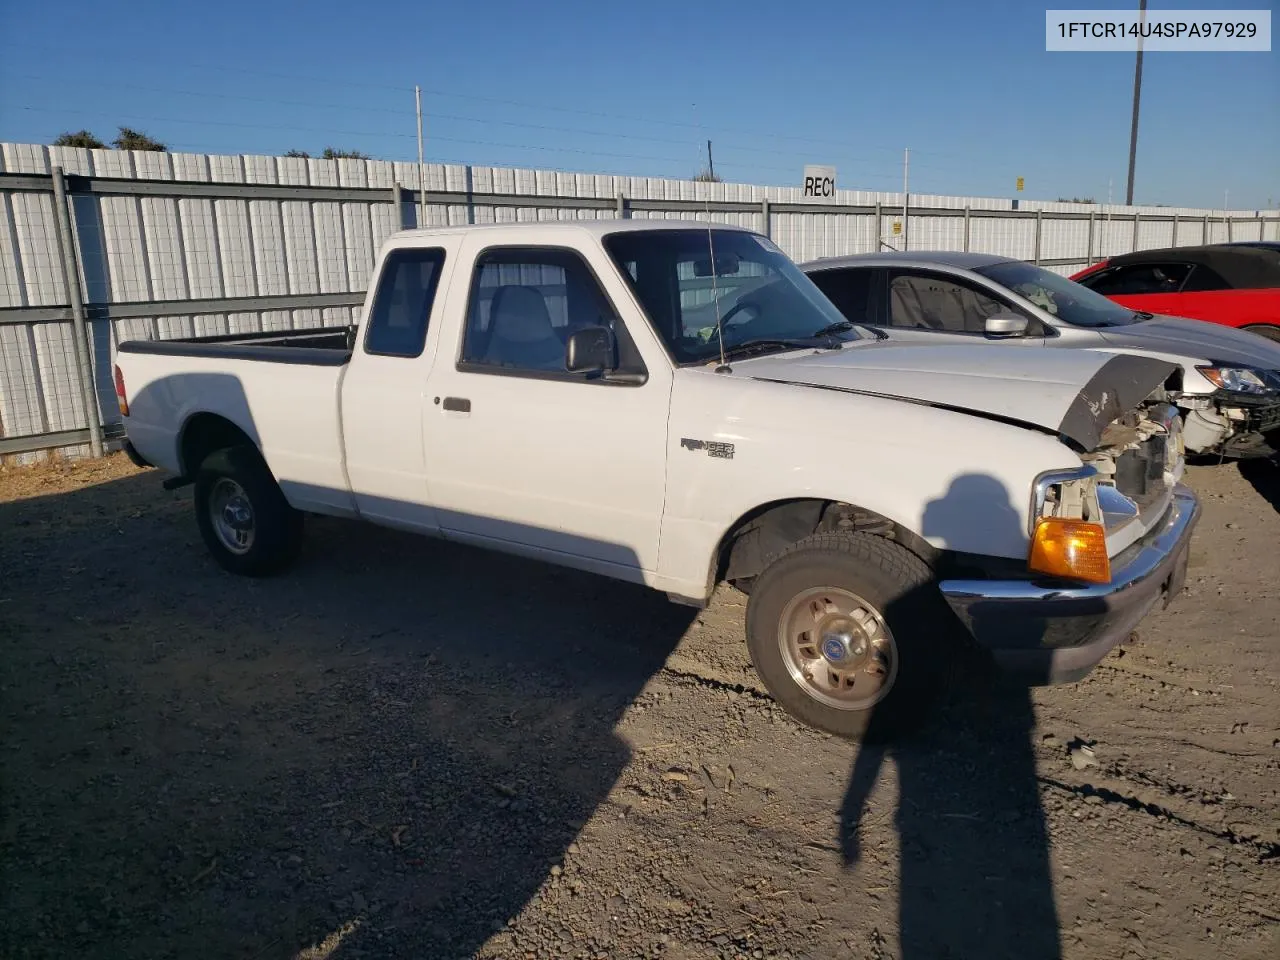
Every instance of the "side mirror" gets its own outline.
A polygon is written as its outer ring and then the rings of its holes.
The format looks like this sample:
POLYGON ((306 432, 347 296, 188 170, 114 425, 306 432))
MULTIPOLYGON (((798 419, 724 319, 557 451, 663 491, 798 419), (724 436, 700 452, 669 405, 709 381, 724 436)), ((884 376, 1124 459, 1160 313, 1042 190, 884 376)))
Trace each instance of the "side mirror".
POLYGON ((984 332, 987 337, 1004 338, 1019 337, 1025 335, 1029 325, 1027 318, 1019 315, 1009 313, 990 316, 985 319, 984 332))
POLYGON ((611 330, 604 326, 587 326, 579 329, 570 334, 566 346, 565 368, 570 373, 599 374, 614 369, 614 338, 611 330))

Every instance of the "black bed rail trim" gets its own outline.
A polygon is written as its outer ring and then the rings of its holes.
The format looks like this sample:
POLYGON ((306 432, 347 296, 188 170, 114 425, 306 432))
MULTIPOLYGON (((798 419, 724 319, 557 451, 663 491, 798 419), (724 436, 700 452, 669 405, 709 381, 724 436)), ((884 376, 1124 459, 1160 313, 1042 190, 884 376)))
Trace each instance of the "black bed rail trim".
POLYGON ((118 352, 124 354, 143 354, 248 360, 275 363, 336 367, 342 366, 350 361, 352 350, 345 348, 290 346, 272 346, 243 342, 247 338, 237 337, 238 342, 191 340, 150 341, 146 340, 130 341, 119 344, 118 352))

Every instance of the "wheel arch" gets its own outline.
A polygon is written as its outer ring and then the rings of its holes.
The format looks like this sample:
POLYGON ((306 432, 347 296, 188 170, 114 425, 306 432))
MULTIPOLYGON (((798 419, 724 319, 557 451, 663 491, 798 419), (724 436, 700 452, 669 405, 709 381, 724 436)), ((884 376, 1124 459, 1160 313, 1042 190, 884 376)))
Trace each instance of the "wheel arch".
POLYGON ((708 596, 719 581, 748 582, 762 571, 772 557, 790 545, 817 532, 867 532, 898 543, 916 555, 933 570, 941 552, 907 527, 876 512, 844 501, 822 498, 789 498, 758 505, 739 516, 723 533, 712 556, 708 579, 708 596))
POLYGON ((1260 322, 1243 325, 1240 329, 1243 331, 1249 332, 1272 341, 1280 342, 1280 320, 1272 323, 1264 322, 1260 322))
POLYGON ((261 451, 255 439, 246 430, 224 415, 205 411, 192 414, 185 421, 179 433, 178 444, 178 462, 183 476, 192 477, 206 457, 217 450, 241 446, 251 448, 261 459, 261 451))

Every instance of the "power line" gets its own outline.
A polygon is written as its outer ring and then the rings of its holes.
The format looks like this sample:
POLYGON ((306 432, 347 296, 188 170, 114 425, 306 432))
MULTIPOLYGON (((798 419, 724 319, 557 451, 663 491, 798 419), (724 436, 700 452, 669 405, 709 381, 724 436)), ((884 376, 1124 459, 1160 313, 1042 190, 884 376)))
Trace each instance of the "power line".
MULTIPOLYGON (((691 142, 687 139, 598 130, 464 115, 425 112, 425 119, 493 125, 615 139, 623 139, 683 146, 691 142)), ((371 107, 355 104, 338 104, 218 93, 210 91, 194 91, 106 81, 98 85, 159 93, 289 106, 298 106, 337 110, 357 110, 363 113, 374 112, 406 117, 408 111, 382 107, 371 107)), ((795 151, 721 142, 721 149, 789 157, 795 156, 795 151)), ((842 162, 874 164, 881 161, 868 157, 840 156, 842 162)), ((26 79, 48 80, 52 78, 29 74, 21 74, 26 79)), ((157 122, 175 122, 156 118, 157 122)), ((345 135, 363 135, 352 132, 345 135)))
MULTIPOLYGON (((443 90, 423 88, 425 95, 468 100, 607 119, 695 130, 702 129, 702 125, 687 121, 655 118, 583 109, 555 104, 443 90)), ((254 68, 185 60, 183 65, 204 66, 211 70, 271 77, 341 87, 356 87, 392 91, 407 96, 413 88, 359 81, 342 80, 331 77, 307 76, 254 68)), ((728 133, 775 140, 860 149, 866 151, 900 153, 901 146, 873 146, 860 142, 773 133, 757 128, 750 129, 714 127, 707 126, 711 133, 728 133)), ((225 94, 215 96, 256 102, 277 102, 289 105, 326 107, 333 109, 364 109, 342 105, 330 105, 225 94)), ((924 150, 917 153, 944 158, 963 159, 962 155, 938 151, 924 150)), ((152 88, 160 92, 183 93, 194 95, 215 95, 210 93, 152 88)), ((104 52, 94 50, 79 59, 108 58, 104 52)), ((368 108, 380 112, 401 113, 390 108, 368 108)), ((140 89, 149 89, 141 85, 128 85, 140 89)), ((66 50, 58 50, 60 56, 66 56, 66 50)), ((640 138, 642 135, 621 135, 640 138)))
MULTIPOLYGON (((318 133, 335 136, 390 137, 400 139, 416 139, 416 134, 405 133, 341 130, 284 124, 267 124, 227 121, 197 120, 192 119, 123 114, 120 119, 144 123, 178 123, 196 125, 214 125, 234 128, 284 130, 318 133)), ((514 149, 638 160, 644 160, 683 164, 688 162, 686 157, 664 156, 616 152, 524 143, 511 143, 487 140, 433 136, 430 141, 514 149)), ((95 112, 75 111, 24 105, 17 108, 26 111, 50 113, 63 113, 81 116, 97 116, 95 112)), ((785 170, 791 173, 790 168, 773 167, 751 164, 752 169, 785 170)), ((727 167, 742 168, 748 164, 730 163, 727 167)))

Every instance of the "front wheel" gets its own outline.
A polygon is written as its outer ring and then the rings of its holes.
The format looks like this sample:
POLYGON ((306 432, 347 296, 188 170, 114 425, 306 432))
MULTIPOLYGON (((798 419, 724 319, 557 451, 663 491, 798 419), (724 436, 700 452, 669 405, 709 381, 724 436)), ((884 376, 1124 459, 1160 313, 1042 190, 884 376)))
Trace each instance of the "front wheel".
POLYGON ((754 665, 769 692, 795 719, 833 734, 854 740, 885 741, 907 732, 926 717, 949 675, 956 626, 925 563, 900 545, 871 534, 816 534, 794 544, 778 555, 754 581, 747 606, 747 641, 754 665))
POLYGON ((206 546, 220 565, 231 572, 247 576, 264 576, 281 571, 295 559, 301 546, 303 516, 289 505, 274 478, 256 451, 241 446, 213 452, 203 461, 197 473, 194 501, 197 523, 206 546))

